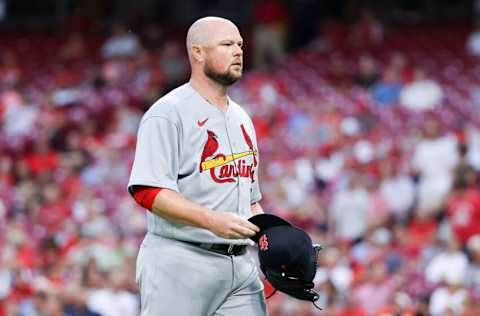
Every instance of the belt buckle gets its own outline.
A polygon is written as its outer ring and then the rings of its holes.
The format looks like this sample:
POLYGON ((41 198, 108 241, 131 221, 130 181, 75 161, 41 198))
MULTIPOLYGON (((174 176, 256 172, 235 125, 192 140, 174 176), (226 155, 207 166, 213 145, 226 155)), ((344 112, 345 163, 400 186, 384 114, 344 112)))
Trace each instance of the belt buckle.
POLYGON ((229 255, 233 255, 234 253, 234 249, 235 245, 234 244, 230 244, 227 250, 227 252, 229 255))

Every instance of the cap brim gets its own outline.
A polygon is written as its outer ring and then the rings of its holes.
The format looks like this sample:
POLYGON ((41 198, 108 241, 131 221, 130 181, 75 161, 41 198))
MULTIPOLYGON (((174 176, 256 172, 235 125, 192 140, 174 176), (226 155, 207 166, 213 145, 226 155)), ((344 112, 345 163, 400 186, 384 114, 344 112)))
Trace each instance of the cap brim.
POLYGON ((260 232, 259 232, 254 236, 250 238, 254 241, 257 242, 261 235, 264 230, 274 227, 281 226, 292 226, 289 222, 275 215, 269 214, 260 214, 253 216, 248 219, 248 220, 255 225, 260 228, 260 232))

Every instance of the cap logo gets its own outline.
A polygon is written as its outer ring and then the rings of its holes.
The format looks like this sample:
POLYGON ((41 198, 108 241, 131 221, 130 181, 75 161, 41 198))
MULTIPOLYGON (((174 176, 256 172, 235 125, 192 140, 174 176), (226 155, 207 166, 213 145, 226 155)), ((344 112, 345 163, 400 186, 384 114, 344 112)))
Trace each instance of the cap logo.
POLYGON ((266 234, 264 234, 259 238, 258 245, 259 243, 259 248, 261 251, 265 251, 268 250, 268 240, 266 234))

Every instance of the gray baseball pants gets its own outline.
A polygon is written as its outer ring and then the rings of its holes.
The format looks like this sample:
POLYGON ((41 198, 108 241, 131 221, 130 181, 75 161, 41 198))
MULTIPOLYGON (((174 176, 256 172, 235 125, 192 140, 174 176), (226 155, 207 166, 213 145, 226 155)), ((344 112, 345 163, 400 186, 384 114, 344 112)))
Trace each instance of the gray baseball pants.
POLYGON ((249 254, 230 256, 220 254, 183 242, 148 233, 142 243, 137 258, 136 281, 140 290, 141 302, 141 316, 249 316, 263 316, 267 315, 262 283, 259 279, 255 261, 249 254))

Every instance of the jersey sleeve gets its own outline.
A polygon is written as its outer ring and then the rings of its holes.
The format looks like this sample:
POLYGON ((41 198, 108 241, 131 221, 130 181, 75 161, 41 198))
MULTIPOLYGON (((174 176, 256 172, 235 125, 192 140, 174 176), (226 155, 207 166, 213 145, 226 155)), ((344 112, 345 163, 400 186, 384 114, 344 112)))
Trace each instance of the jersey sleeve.
POLYGON ((179 132, 175 124, 167 119, 162 117, 151 117, 142 121, 139 128, 136 147, 135 156, 128 185, 129 192, 132 192, 131 188, 136 185, 140 185, 171 189, 178 192, 178 188, 177 183, 179 167, 179 132))
POLYGON ((254 204, 260 201, 262 197, 259 186, 259 181, 258 172, 253 176, 255 177, 255 181, 252 184, 251 203, 252 204, 254 204))

